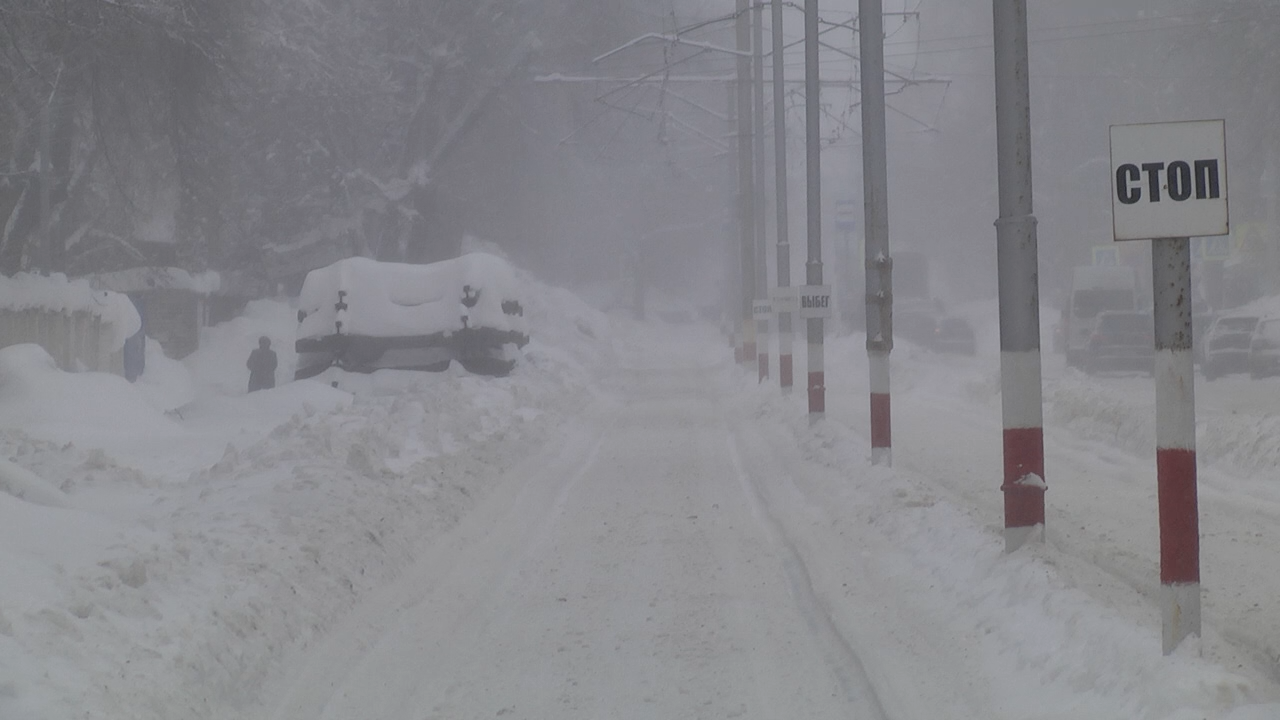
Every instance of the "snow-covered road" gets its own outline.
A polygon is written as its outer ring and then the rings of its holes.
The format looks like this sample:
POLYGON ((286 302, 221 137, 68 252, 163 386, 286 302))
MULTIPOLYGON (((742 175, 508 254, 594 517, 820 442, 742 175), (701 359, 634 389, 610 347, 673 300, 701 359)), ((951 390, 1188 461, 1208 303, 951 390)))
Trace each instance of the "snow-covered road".
POLYGON ((761 487, 779 482, 777 458, 742 449, 760 440, 736 430, 714 372, 690 371, 633 371, 614 383, 618 400, 589 409, 564 445, 527 459, 500 483, 515 492, 497 493, 416 565, 396 586, 363 607, 300 669, 281 708, 270 716, 282 720, 376 718, 675 718, 886 718, 854 646, 839 631, 810 583, 808 571, 772 507, 785 495, 761 487))
POLYGON ((1153 589, 1156 547, 1147 378, 1089 378, 1046 364, 1049 541, 1006 555, 999 533, 999 382, 994 358, 948 359, 907 347, 895 352, 895 463, 892 469, 867 464, 865 354, 857 335, 828 343, 828 415, 811 427, 802 392, 785 395, 738 366, 711 327, 609 319, 552 290, 529 309, 540 328, 517 373, 496 381, 461 373, 336 375, 246 396, 234 392, 240 351, 267 328, 294 322, 285 305, 219 328, 195 374, 203 390, 169 416, 139 400, 142 389, 110 376, 62 373, 29 347, 0 354, 0 389, 7 393, 0 437, 10 461, 0 475, 0 717, 168 720, 423 720, 427 718, 735 718, 824 717, 953 720, 1271 720, 1280 717, 1272 521, 1280 512, 1271 458, 1280 456, 1280 432, 1248 403, 1209 404, 1202 432, 1206 638, 1163 657, 1153 589))

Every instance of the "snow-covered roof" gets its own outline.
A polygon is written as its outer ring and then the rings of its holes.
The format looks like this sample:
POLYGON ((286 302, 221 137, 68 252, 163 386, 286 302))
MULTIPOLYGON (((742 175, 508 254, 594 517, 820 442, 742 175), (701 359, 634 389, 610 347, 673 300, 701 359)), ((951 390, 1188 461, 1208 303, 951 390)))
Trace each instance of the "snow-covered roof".
POLYGON ((126 339, 141 329, 141 319, 133 303, 125 295, 107 290, 95 290, 86 279, 69 280, 63 273, 49 276, 21 273, 12 277, 0 277, 0 308, 13 311, 38 310, 69 314, 80 311, 92 313, 110 324, 113 329, 112 348, 122 348, 126 339))
POLYGON ((336 333, 340 321, 341 333, 374 337, 402 337, 449 333, 469 326, 525 332, 525 322, 522 314, 511 314, 503 308, 504 302, 523 301, 522 285, 514 268, 502 258, 486 253, 469 253, 458 258, 422 265, 380 262, 366 258, 349 258, 310 272, 304 281, 299 300, 299 309, 306 314, 297 332, 299 338, 322 337, 336 333))
POLYGON ((211 271, 193 275, 182 269, 167 267, 138 267, 119 271, 92 275, 87 278, 94 288, 124 293, 136 292, 157 289, 173 289, 184 290, 203 295, 209 295, 220 290, 221 279, 218 273, 211 271))

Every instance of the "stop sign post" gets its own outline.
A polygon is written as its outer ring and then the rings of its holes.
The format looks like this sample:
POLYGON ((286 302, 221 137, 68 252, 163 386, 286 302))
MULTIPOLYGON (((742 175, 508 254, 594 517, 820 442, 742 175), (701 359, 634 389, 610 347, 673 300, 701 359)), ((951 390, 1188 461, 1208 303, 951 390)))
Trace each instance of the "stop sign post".
POLYGON ((1163 652, 1170 655, 1188 635, 1201 635, 1201 602, 1192 336, 1190 236, 1215 236, 1229 234, 1224 121, 1203 121, 1111 126, 1110 130, 1114 240, 1152 239, 1156 404, 1156 436, 1163 652))

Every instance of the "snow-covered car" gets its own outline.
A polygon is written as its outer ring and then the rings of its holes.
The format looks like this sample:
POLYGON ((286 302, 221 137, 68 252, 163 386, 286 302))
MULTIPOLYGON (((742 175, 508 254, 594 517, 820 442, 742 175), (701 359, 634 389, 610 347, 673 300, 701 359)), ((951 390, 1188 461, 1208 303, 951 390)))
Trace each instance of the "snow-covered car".
POLYGON ((1204 358, 1202 364, 1202 371, 1206 380, 1212 380, 1225 374, 1231 373, 1248 372, 1249 368, 1250 347, 1254 331, 1259 321, 1259 316, 1250 314, 1225 314, 1218 317, 1209 328, 1204 343, 1204 358))
POLYGON ((296 379, 310 378, 334 366, 350 371, 369 372, 381 369, 443 371, 455 360, 472 373, 503 376, 515 366, 516 350, 528 342, 519 278, 514 268, 502 258, 485 253, 471 253, 458 258, 422 265, 382 262, 360 257, 346 259, 308 273, 299 296, 296 379))
POLYGON ((1084 370, 1091 374, 1107 371, 1139 371, 1149 373, 1154 371, 1154 325, 1151 313, 1136 311, 1102 311, 1096 315, 1096 324, 1085 350, 1084 370))
POLYGON ((1280 318, 1264 318, 1257 323, 1251 338, 1248 361, 1250 376, 1255 379, 1280 374, 1280 318))

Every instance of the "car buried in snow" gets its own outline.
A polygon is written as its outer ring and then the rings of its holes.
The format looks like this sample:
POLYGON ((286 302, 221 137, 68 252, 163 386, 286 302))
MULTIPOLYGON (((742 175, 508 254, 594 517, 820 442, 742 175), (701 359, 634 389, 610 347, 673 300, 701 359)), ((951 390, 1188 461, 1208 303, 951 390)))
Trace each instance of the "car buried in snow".
POLYGON ((307 273, 299 296, 296 379, 314 377, 332 366, 357 373, 384 369, 443 371, 455 360, 470 373, 502 377, 514 368, 517 350, 528 342, 521 286, 516 270, 504 259, 487 253, 470 253, 457 258, 424 265, 382 262, 360 257, 348 258, 307 273))

